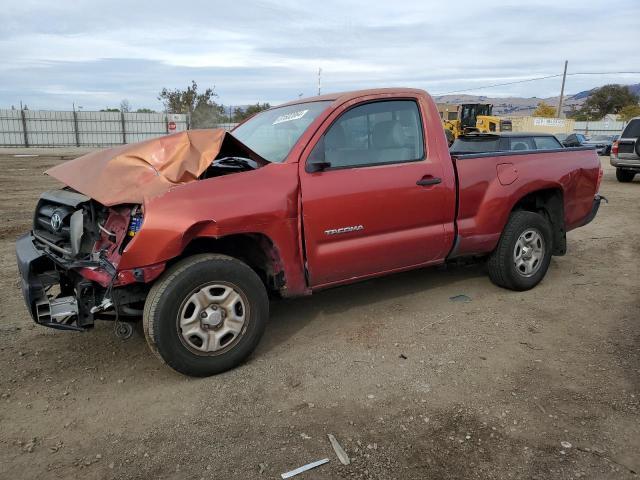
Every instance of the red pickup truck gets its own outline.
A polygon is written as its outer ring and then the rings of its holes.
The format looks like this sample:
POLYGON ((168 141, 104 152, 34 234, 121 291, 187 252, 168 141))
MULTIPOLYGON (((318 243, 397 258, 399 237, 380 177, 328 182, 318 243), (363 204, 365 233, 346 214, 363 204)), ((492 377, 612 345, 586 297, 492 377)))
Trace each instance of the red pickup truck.
POLYGON ((288 103, 253 116, 230 133, 219 130, 195 130, 90 154, 57 166, 46 172, 68 186, 42 195, 36 208, 33 230, 17 240, 17 255, 26 305, 36 323, 58 329, 87 330, 98 319, 115 320, 116 330, 127 332, 131 322, 141 319, 150 348, 172 368, 187 375, 206 376, 234 367, 253 351, 263 333, 269 314, 269 296, 291 297, 394 272, 440 264, 462 256, 486 259, 489 276, 496 285, 515 290, 528 290, 543 280, 552 256, 566 253, 566 233, 593 220, 601 200, 598 191, 602 173, 596 151, 584 147, 544 150, 450 155, 436 104, 426 92, 413 89, 377 89, 322 96, 288 103))

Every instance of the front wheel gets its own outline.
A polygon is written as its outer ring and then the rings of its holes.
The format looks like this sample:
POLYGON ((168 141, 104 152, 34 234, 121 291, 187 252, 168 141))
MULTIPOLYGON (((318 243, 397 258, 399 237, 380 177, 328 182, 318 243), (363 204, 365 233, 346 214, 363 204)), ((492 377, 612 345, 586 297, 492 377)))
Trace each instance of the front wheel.
POLYGON ((625 183, 632 182, 635 176, 636 172, 630 170, 626 170, 618 168, 616 170, 616 177, 619 182, 625 183))
POLYGON ((551 228, 547 219, 539 214, 526 211, 519 211, 512 213, 504 229, 497 247, 491 254, 487 263, 489 275, 493 283, 499 286, 513 290, 522 291, 533 288, 544 278, 550 263, 553 245, 551 228))
POLYGON ((217 374, 235 367, 250 355, 257 345, 265 329, 269 308, 266 290, 258 275, 248 266, 239 260, 223 255, 204 254, 186 258, 165 272, 152 288, 145 303, 143 322, 146 339, 152 351, 162 360, 175 370, 186 375, 201 377, 217 374))

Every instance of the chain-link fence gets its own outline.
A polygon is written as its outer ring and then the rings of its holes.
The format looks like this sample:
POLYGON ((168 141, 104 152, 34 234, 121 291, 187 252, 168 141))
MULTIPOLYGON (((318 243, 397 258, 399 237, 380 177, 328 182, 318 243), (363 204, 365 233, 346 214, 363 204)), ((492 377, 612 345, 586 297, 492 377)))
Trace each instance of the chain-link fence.
MULTIPOLYGON (((89 111, 48 111, 26 110, 0 110, 0 147, 107 147, 136 142, 191 129, 190 115, 185 114, 101 112, 89 111)), ((217 126, 230 130, 236 124, 224 124, 217 126)))

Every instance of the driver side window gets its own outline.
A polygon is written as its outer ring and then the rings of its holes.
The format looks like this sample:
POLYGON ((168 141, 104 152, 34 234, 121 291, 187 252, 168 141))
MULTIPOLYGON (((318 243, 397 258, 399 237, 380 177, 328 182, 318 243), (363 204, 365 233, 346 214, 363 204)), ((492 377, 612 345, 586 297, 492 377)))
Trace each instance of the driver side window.
POLYGON ((422 124, 417 103, 411 100, 373 102, 358 106, 347 111, 335 121, 315 148, 310 158, 324 157, 324 161, 329 163, 331 168, 339 168, 365 166, 421 160, 424 156, 422 124), (318 148, 325 151, 316 151, 318 148))

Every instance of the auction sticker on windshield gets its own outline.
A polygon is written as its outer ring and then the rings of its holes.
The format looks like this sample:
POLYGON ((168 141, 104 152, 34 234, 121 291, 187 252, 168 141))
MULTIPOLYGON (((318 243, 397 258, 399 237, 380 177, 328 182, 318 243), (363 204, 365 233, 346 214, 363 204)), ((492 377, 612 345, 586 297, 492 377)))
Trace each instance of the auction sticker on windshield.
POLYGON ((290 113, 282 115, 276 118, 272 124, 274 125, 290 121, 297 120, 303 117, 308 111, 308 109, 307 109, 299 111, 290 113))

